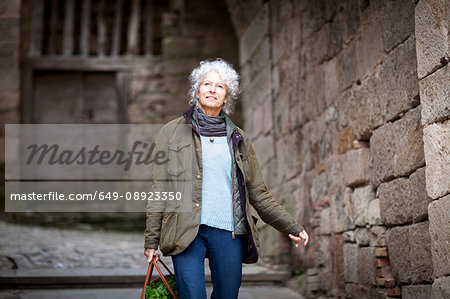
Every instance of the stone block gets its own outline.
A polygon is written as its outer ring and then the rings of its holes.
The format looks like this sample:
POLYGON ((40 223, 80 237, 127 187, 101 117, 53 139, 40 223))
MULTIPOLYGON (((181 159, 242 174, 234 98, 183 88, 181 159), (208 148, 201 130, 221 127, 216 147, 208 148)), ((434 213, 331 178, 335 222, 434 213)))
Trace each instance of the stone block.
POLYGON ((320 213, 320 233, 323 234, 330 234, 331 230, 331 225, 330 208, 328 207, 329 208, 322 209, 320 213))
POLYGON ((260 165, 261 166, 265 165, 268 161, 274 157, 274 144, 272 135, 260 135, 257 139, 253 141, 253 143, 254 149, 260 165))
POLYGON ((318 66, 311 70, 306 78, 306 87, 305 85, 306 97, 304 103, 304 107, 305 115, 308 119, 312 119, 318 116, 325 108, 325 91, 324 87, 325 83, 325 77, 324 70, 322 66, 318 66))
POLYGON ((345 194, 332 194, 330 197, 330 207, 331 211, 330 215, 331 219, 331 230, 336 233, 340 233, 355 227, 352 217, 353 217, 351 202, 351 196, 345 196, 345 194))
POLYGON ((378 16, 377 14, 372 14, 367 18, 362 20, 361 33, 358 37, 356 47, 357 51, 357 55, 358 77, 363 78, 367 75, 373 72, 375 68, 381 61, 383 57, 383 51, 382 32, 378 16))
POLYGON ((381 110, 384 120, 387 121, 398 118, 399 114, 404 112, 419 104, 419 82, 417 76, 417 70, 415 49, 415 39, 413 35, 406 41, 400 45, 387 56, 380 68, 379 74, 380 82, 380 87, 379 91, 381 102, 381 110))
MULTIPOLYGON (((273 63, 278 63, 281 59, 286 57, 291 50, 290 43, 292 40, 293 35, 292 20, 289 16, 281 22, 279 22, 277 26, 271 26, 271 43, 272 59, 273 63), (274 29, 273 27, 278 27, 274 29), (290 20, 287 22, 285 21, 290 20)), ((275 24, 272 20, 271 24, 275 24)))
POLYGON ((358 281, 358 252, 359 250, 358 245, 354 244, 344 244, 343 248, 344 258, 344 277, 346 282, 350 282, 357 283, 358 281))
POLYGON ((377 197, 376 199, 374 199, 369 202, 368 211, 368 215, 369 225, 381 225, 382 223, 380 209, 380 201, 377 197))
POLYGON ((353 0, 346 2, 344 6, 344 10, 343 14, 344 24, 343 39, 345 43, 348 43, 350 40, 356 33, 360 26, 359 4, 359 0, 353 0))
POLYGON ((328 159, 326 168, 327 170, 327 179, 328 189, 331 191, 341 188, 343 180, 343 175, 342 166, 341 159, 342 161, 342 156, 335 156, 335 157, 328 159))
POLYGON ((360 117, 354 118, 354 128, 357 139, 368 140, 372 134, 373 129, 377 128, 383 124, 383 112, 382 107, 383 97, 380 91, 384 87, 377 73, 369 77, 361 83, 360 93, 355 93, 354 95, 358 103, 356 112, 360 117), (358 95, 361 98, 358 100, 358 95))
POLYGON ((450 192, 450 167, 447 166, 450 164, 450 120, 443 123, 432 124, 424 128, 423 133, 424 146, 426 166, 425 174, 426 176, 426 188, 429 196, 434 199, 438 198, 450 192))
POLYGON ((345 287, 346 297, 346 298, 361 299, 359 298, 381 299, 386 299, 386 290, 378 288, 370 287, 358 284, 347 283, 345 287))
POLYGON ((403 118, 395 122, 386 124, 374 131, 370 141, 372 181, 376 187, 382 182, 396 177, 408 175, 416 169, 424 165, 423 134, 422 126, 420 124, 420 106, 408 111, 403 118))
POLYGON ((368 229, 364 228, 356 228, 355 233, 355 237, 356 243, 360 246, 368 246, 370 243, 370 232, 368 229))
POLYGON ((410 209, 412 216, 413 222, 419 222, 427 219, 428 215, 428 205, 432 200, 427 194, 426 188, 425 167, 422 167, 410 175, 411 193, 410 197, 411 205, 410 209))
POLYGON ((414 23, 415 5, 415 0, 402 0, 400 1, 393 1, 387 2, 385 9, 381 13, 381 24, 384 50, 387 52, 391 51, 394 47, 405 40, 410 35, 414 34, 415 27, 414 23))
POLYGON ((355 137, 353 133, 353 129, 352 127, 348 127, 338 132, 338 146, 337 151, 338 149, 338 154, 343 154, 353 148, 353 142, 355 139, 355 137))
POLYGON ((431 242, 429 230, 429 225, 428 221, 420 223, 409 226, 409 230, 410 240, 421 240, 419 241, 414 241, 410 242, 411 275, 412 283, 417 283, 425 281, 432 282, 433 270, 432 258, 431 253, 431 242))
POLYGON ((301 172, 302 166, 302 161, 301 152, 299 149, 299 140, 301 137, 299 132, 295 132, 289 136, 284 136, 277 144, 275 148, 276 152, 278 152, 276 161, 277 165, 277 169, 278 177, 282 180, 288 179, 293 177, 301 172))
POLYGON ((327 55, 328 49, 330 45, 331 27, 330 23, 326 23, 318 32, 316 32, 310 37, 306 41, 302 49, 305 53, 304 52, 305 62, 305 66, 307 70, 309 70, 314 67, 320 64, 327 55))
POLYGON ((320 174, 315 177, 312 181, 311 190, 311 200, 314 202, 318 202, 320 198, 326 195, 327 193, 327 189, 326 176, 325 172, 321 172, 320 174))
POLYGON ((381 219, 383 223, 390 225, 395 225, 407 223, 414 221, 417 222, 427 218, 427 214, 428 204, 430 201, 429 197, 425 194, 424 172, 424 168, 420 168, 408 178, 401 178, 393 180, 389 182, 380 184, 377 193, 380 200, 381 219))
MULTIPOLYGON (((408 284, 411 283, 411 273, 410 250, 409 227, 396 227, 391 229, 387 230, 386 235, 386 240, 388 248, 389 257, 394 275, 399 282, 408 284)), ((412 241, 416 243, 416 240, 412 241)))
POLYGON ((273 128, 272 101, 272 97, 268 96, 266 100, 265 99, 262 105, 263 113, 263 117, 259 123, 256 124, 261 125, 262 125, 262 129, 264 134, 266 134, 270 133, 273 128))
POLYGON ((369 166, 370 156, 370 150, 365 148, 361 148, 363 149, 351 150, 345 153, 342 160, 342 169, 344 173, 344 184, 347 186, 356 186, 364 184, 370 181, 370 170, 369 166))
POLYGON ((334 58, 330 60, 323 63, 323 66, 325 74, 325 98, 327 106, 329 106, 333 103, 334 103, 338 100, 339 92, 339 86, 337 70, 337 58, 334 58))
POLYGON ((341 103, 339 111, 340 111, 340 124, 347 123, 353 128, 355 136, 361 140, 368 140, 372 134, 373 129, 383 124, 383 116, 381 110, 381 94, 380 96, 381 82, 377 75, 372 75, 362 81, 360 86, 354 87, 351 95, 341 103))
POLYGON ((446 275, 450 275, 450 217, 449 213, 450 209, 450 194, 445 197, 430 203, 428 210, 429 216, 429 229, 431 237, 431 247, 434 270, 434 277, 440 277, 446 275))
POLYGON ((376 278, 377 268, 376 263, 375 248, 371 247, 364 247, 359 249, 358 256, 358 283, 363 284, 367 284, 376 285, 376 278))
POLYGON ((269 32, 269 14, 268 3, 266 3, 259 11, 257 15, 253 19, 250 25, 246 31, 245 31, 240 39, 239 48, 240 59, 240 63, 243 64, 250 58, 255 50, 269 32))
POLYGON ((271 83, 272 79, 271 78, 270 65, 267 65, 258 75, 245 86, 243 91, 242 100, 244 107, 244 111, 249 111, 254 110, 256 106, 261 105, 264 100, 271 94, 271 83))
POLYGON ((331 37, 329 47, 328 45, 327 57, 333 57, 337 55, 341 50, 344 44, 344 22, 345 22, 343 13, 341 12, 336 15, 333 19, 331 23, 331 37))
POLYGON ((345 288, 344 265, 344 255, 343 248, 344 242, 341 234, 331 234, 331 246, 330 250, 332 253, 332 268, 331 266, 332 271, 331 280, 332 278, 331 289, 333 293, 335 289, 336 290, 342 290, 345 288))
POLYGON ((448 65, 438 70, 420 81, 420 95, 422 107, 422 123, 423 125, 437 122, 450 117, 450 93, 447 91, 450 90, 450 65, 448 65))
POLYGON ((375 247, 386 246, 386 241, 385 237, 386 227, 382 226, 373 226, 370 230, 370 245, 371 247, 375 247))
POLYGON ((422 0, 417 3, 415 10, 415 28, 418 70, 418 75, 420 79, 437 69, 441 65, 440 60, 444 53, 449 53, 448 33, 450 12, 446 0, 422 0))
POLYGON ((250 77, 253 78, 261 71, 267 66, 267 62, 270 61, 270 41, 268 37, 265 37, 259 46, 255 51, 250 60, 249 59, 250 67, 250 77))
POLYGON ((332 262, 330 246, 330 237, 319 237, 317 243, 318 241, 318 246, 316 254, 316 262, 320 269, 319 275, 319 279, 321 283, 321 289, 329 289, 331 282, 332 262))
POLYGON ((399 178, 386 183, 382 183, 377 190, 377 195, 380 201, 380 210, 382 222, 388 225, 395 225, 407 223, 412 221, 412 212, 410 209, 409 200, 411 196, 411 185, 409 179, 403 178, 399 178))
POLYGON ((357 77, 356 49, 355 42, 351 42, 337 55, 337 68, 339 87, 340 91, 342 91, 353 84, 357 77))
POLYGON ((450 298, 450 277, 444 277, 442 278, 437 279, 433 282, 432 289, 432 298, 435 299, 446 299, 450 298))
MULTIPOLYGON (((334 126, 329 126, 325 128, 325 132, 324 133, 320 135, 318 142, 319 156, 320 161, 325 161, 329 160, 326 158, 333 156, 335 148, 336 148, 337 140, 337 132, 334 126)), ((368 158, 367 160, 367 165, 368 163, 368 158)))
POLYGON ((352 198, 352 207, 355 224, 359 226, 366 226, 368 223, 368 210, 369 202, 375 198, 375 194, 371 185, 368 186, 356 188, 353 193, 352 198))

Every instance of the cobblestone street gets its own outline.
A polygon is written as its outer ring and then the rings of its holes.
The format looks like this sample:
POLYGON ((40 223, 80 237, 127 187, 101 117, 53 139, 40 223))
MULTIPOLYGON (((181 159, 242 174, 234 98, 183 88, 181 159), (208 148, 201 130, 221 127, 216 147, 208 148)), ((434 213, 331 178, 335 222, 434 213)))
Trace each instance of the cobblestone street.
POLYGON ((121 232, 110 232, 73 230, 20 225, 0 221, 0 237, 2 241, 0 245, 0 254, 1 258, 0 269, 51 269, 55 268, 72 269, 76 268, 91 269, 134 268, 146 268, 145 258, 143 254, 143 234, 138 232, 125 233, 121 232))

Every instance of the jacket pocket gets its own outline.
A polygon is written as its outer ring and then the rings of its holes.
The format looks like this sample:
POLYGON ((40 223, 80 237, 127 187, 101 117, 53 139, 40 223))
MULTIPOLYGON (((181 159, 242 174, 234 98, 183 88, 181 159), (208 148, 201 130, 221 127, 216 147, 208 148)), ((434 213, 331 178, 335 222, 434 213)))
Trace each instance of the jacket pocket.
POLYGON ((168 154, 169 162, 168 160, 167 171, 169 176, 174 177, 181 177, 186 171, 187 167, 191 160, 191 143, 173 143, 168 145, 168 154))
POLYGON ((178 213, 174 212, 169 212, 163 214, 161 226, 160 239, 160 250, 164 253, 169 252, 175 248, 176 230, 178 219, 178 213))

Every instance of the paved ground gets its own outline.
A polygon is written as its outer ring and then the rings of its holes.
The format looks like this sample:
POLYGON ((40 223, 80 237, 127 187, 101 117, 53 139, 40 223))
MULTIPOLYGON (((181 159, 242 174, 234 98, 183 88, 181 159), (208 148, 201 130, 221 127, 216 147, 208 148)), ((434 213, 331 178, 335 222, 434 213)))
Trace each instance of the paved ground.
MULTIPOLYGON (((141 293, 141 289, 131 288, 126 288, 114 289, 86 289, 82 290, 78 289, 74 290, 23 290, 19 291, 15 290, 0 292, 0 299, 34 299, 38 298, 53 299, 58 299, 62 298, 67 299, 122 299, 139 298, 141 293)), ((239 299, 301 299, 303 298, 289 288, 277 287, 256 286, 250 287, 241 287, 239 297, 239 299)), ((207 296, 210 297, 211 292, 211 288, 207 288, 207 296)))
POLYGON ((94 269, 131 268, 146 268, 145 259, 143 255, 143 233, 131 233, 72 230, 11 224, 0 220, 0 269, 10 269, 16 266, 19 269, 47 269, 52 268, 71 269, 75 268, 94 269))
MULTIPOLYGON (((13 277, 31 277, 35 279, 61 279, 58 275, 70 279, 71 275, 81 282, 94 279, 112 279, 110 283, 122 279, 124 275, 131 282, 141 281, 140 273, 145 276, 147 265, 142 250, 143 240, 142 233, 107 232, 84 230, 73 230, 53 228, 45 228, 11 224, 0 220, 0 276, 4 279, 13 277)), ((140 296, 141 289, 133 287, 116 288, 113 283, 107 288, 60 289, 8 290, 0 290, 0 299, 9 298, 85 298, 89 299, 108 298, 136 298, 140 296)), ((260 265, 244 265, 243 272, 243 278, 248 284, 241 287, 239 298, 245 299, 254 298, 303 298, 289 288, 271 285, 270 277, 276 278, 287 274, 265 268, 260 265), (255 281, 259 281, 258 287, 251 284, 255 281)), ((171 267, 171 259, 164 256, 163 260, 171 267)), ((209 268, 205 265, 207 275, 209 276, 209 268)), ((212 287, 208 287, 208 298, 212 287)))

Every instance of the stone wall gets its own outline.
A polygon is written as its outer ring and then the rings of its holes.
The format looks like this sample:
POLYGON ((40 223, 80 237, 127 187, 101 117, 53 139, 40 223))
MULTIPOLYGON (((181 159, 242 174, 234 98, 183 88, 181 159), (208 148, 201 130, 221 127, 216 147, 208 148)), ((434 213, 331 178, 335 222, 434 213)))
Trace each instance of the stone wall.
POLYGON ((416 43, 420 95, 422 106, 421 114, 422 118, 425 161, 426 192, 432 202, 428 205, 429 223, 429 229, 431 242, 432 268, 430 280, 434 280, 432 287, 427 289, 428 295, 431 291, 433 298, 450 298, 450 292, 450 166, 450 67, 448 63, 450 59, 450 6, 447 1, 422 0, 416 5, 415 16, 415 29, 417 38, 416 43))
POLYGON ((228 6, 239 39, 240 63, 244 90, 243 101, 244 128, 251 136, 268 186, 273 194, 311 233, 311 243, 305 248, 294 248, 288 238, 265 225, 259 224, 263 233, 264 261, 275 261, 279 267, 292 267, 292 258, 296 261, 294 268, 304 273, 290 283, 308 297, 391 298, 430 298, 432 290, 434 294, 448 292, 448 241, 450 237, 443 228, 448 226, 449 180, 449 121, 448 66, 444 67, 439 62, 441 57, 448 54, 448 5, 441 1, 305 1, 229 1, 228 6))
MULTIPOLYGON (((0 34, 2 37, 0 43, 0 88, 1 92, 0 99, 0 124, 11 123, 20 123, 19 103, 20 101, 19 91, 20 77, 19 65, 20 19, 20 1, 15 1, 2 1, 0 4, 0 34)), ((4 182, 4 162, 5 157, 2 153, 0 156, 0 169, 1 181, 4 182)), ((0 127, 0 148, 3 154, 5 131, 4 133, 4 126, 0 127)), ((0 190, 3 198, 3 190, 0 190)))

